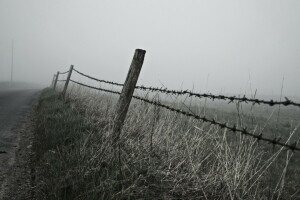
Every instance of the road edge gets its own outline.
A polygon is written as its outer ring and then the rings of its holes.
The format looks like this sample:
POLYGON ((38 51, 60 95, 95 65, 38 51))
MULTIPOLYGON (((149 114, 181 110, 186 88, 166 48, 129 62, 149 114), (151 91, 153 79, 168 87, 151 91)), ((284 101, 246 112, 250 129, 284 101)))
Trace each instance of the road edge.
POLYGON ((37 93, 33 99, 28 110, 26 110, 19 124, 15 127, 14 131, 16 132, 17 138, 16 143, 16 147, 12 157, 9 159, 10 164, 9 169, 3 175, 4 182, 1 184, 0 193, 0 199, 7 200, 28 200, 32 200, 36 199, 35 196, 35 155, 32 149, 33 144, 34 140, 35 122, 35 114, 40 92, 37 93))

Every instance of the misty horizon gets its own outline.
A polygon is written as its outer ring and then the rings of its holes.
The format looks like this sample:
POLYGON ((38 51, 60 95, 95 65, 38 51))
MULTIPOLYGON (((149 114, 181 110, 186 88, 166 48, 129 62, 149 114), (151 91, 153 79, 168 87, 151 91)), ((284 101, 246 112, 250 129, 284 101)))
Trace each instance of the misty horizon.
POLYGON ((15 0, 1 0, 0 5, 0 82, 10 81, 11 59, 11 41, 14 40, 14 80, 20 82, 33 82, 46 86, 50 85, 54 72, 68 70, 71 64, 81 71, 102 79, 118 82, 124 82, 135 49, 140 48, 147 51, 138 84, 142 85, 158 87, 164 86, 173 89, 190 89, 199 92, 207 92, 227 94, 241 94, 252 95, 257 88, 257 95, 268 95, 279 96, 282 88, 283 96, 299 96, 300 74, 300 26, 300 2, 294 1, 249 1, 245 2, 225 1, 184 1, 159 1, 144 2, 138 1, 84 1, 42 1, 32 0, 24 2, 15 0))

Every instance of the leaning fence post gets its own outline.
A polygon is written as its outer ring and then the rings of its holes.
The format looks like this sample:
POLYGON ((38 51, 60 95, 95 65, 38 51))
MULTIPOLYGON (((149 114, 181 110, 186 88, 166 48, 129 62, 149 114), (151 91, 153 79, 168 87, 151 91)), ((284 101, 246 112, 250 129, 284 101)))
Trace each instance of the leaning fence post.
POLYGON ((50 87, 53 87, 54 86, 54 82, 55 78, 56 75, 54 73, 53 77, 50 87))
POLYGON ((71 65, 69 71, 66 81, 64 87, 62 94, 63 99, 65 99, 65 96, 67 89, 70 79, 73 69, 73 65, 71 65))
POLYGON ((123 126, 132 97, 139 76, 143 63, 146 51, 140 49, 136 49, 135 52, 128 74, 121 92, 120 97, 117 104, 114 121, 112 133, 113 141, 112 141, 115 146, 119 141, 121 130, 123 126))
POLYGON ((56 88, 56 87, 59 75, 59 70, 56 75, 56 76, 53 89, 54 91, 56 88))

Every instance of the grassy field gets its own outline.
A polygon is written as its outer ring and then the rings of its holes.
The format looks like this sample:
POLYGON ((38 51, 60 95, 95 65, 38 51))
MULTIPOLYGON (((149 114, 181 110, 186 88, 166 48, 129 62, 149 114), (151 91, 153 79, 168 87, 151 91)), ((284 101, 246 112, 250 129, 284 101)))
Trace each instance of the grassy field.
MULTIPOLYGON (((37 193, 39 199, 300 199, 300 187, 299 152, 294 153, 262 142, 257 143, 254 139, 224 130, 160 108, 136 101, 132 101, 123 129, 119 148, 113 148, 110 134, 117 97, 98 92, 94 92, 84 89, 73 89, 66 102, 61 101, 57 92, 47 89, 42 92, 37 110, 37 116, 34 149, 36 154, 37 172, 37 193)), ((250 111, 243 111, 238 104, 236 110, 222 111, 210 108, 205 109, 205 115, 232 123, 246 124, 253 130, 257 132, 261 131, 268 136, 281 134, 284 139, 291 137, 291 141, 299 138, 299 129, 294 129, 300 120, 288 115, 268 119, 270 115, 266 114, 255 115, 250 111)), ((204 112, 203 107, 195 106, 186 107, 188 103, 180 101, 170 103, 175 106, 184 108, 200 114, 204 112)))

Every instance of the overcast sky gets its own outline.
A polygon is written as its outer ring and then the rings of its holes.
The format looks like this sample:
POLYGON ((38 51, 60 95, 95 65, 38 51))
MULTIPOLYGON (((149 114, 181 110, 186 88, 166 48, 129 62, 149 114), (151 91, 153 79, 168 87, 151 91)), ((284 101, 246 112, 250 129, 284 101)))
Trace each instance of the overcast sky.
POLYGON ((144 64, 138 84, 158 86, 164 85, 171 88, 195 88, 197 92, 231 93, 236 94, 245 93, 249 94, 257 88, 259 94, 279 94, 284 76, 283 95, 300 96, 300 0, 250 0, 246 1, 238 0, 150 0, 25 0, 0 0, 0 81, 10 80, 11 50, 11 42, 14 38, 14 76, 17 81, 28 81, 49 84, 54 73, 58 70, 65 71, 72 64, 81 71, 103 79, 120 82, 124 81, 135 49, 139 48, 147 50, 144 64))

